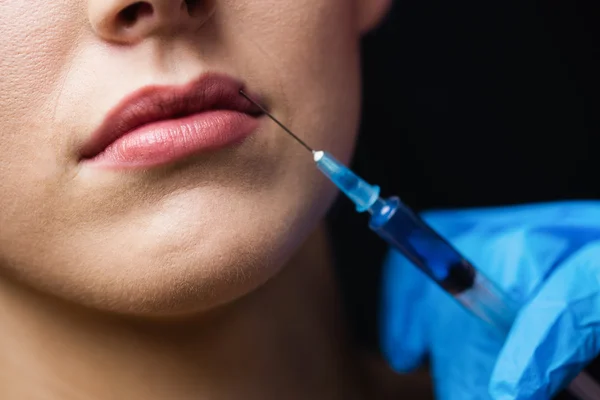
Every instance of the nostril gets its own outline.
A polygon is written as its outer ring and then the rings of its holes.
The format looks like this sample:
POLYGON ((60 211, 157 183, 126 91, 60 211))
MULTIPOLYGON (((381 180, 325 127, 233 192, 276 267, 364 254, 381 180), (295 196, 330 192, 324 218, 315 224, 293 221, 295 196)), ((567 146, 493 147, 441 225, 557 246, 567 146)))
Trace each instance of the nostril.
POLYGON ((193 15, 198 9, 200 5, 200 1, 198 0, 186 0, 182 3, 182 7, 188 8, 187 9, 188 14, 193 15))
POLYGON ((154 12, 152 5, 146 2, 141 1, 132 4, 127 7, 118 13, 118 18, 121 23, 127 27, 131 26, 144 17, 151 16, 154 12))

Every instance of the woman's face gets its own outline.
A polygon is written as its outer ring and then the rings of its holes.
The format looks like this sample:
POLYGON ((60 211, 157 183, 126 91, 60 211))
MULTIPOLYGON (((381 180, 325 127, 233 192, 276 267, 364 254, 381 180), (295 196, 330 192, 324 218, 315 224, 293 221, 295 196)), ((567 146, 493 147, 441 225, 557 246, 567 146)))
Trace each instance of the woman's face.
MULTIPOLYGON (((242 117, 225 112, 197 117, 185 126, 172 120, 145 130, 140 136, 90 160, 89 148, 100 126, 133 95, 181 91, 207 74, 229 75, 262 100, 278 118, 315 148, 328 150, 345 162, 351 155, 359 114, 359 35, 379 18, 386 1, 360 0, 144 0, 67 0, 63 1, 19 0, 0 3, 0 274, 65 299, 112 312, 161 315, 198 311, 239 297, 274 275, 327 211, 335 192, 317 173, 309 154, 265 117, 242 117), (151 143, 157 132, 174 132, 173 142, 181 144, 189 124, 209 128, 212 139, 202 138, 203 130, 196 132, 203 144, 231 134, 245 140, 223 141, 223 147, 209 149, 202 145, 187 155, 157 157, 151 143)), ((128 114, 145 113, 158 101, 155 109, 165 111, 156 98, 132 106, 128 114)), ((164 156, 165 146, 174 145, 167 137, 158 152, 164 156)), ((213 96, 221 91, 217 83, 207 89, 213 96)), ((106 134, 122 126, 117 121, 106 134)))

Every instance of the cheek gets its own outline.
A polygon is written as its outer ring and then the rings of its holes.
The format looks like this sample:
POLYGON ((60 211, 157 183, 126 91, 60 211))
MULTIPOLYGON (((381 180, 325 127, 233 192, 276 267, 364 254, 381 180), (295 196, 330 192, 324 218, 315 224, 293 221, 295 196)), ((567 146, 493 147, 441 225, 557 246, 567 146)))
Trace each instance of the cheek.
POLYGON ((57 173, 57 157, 64 152, 64 145, 68 138, 66 126, 57 126, 54 122, 54 112, 62 91, 62 85, 71 66, 70 58, 76 53, 76 47, 83 25, 81 21, 82 14, 73 1, 50 2, 35 0, 31 1, 0 2, 0 79, 0 168, 3 172, 0 184, 6 189, 6 185, 23 185, 32 183, 21 179, 28 176, 29 181, 43 178, 57 173))
POLYGON ((56 159, 65 131, 52 125, 53 109, 60 92, 61 78, 68 70, 69 56, 73 54, 81 26, 81 14, 74 1, 52 2, 33 0, 0 2, 0 91, 0 224, 3 236, 10 234, 9 230, 21 221, 40 213, 44 206, 44 199, 48 199, 45 193, 57 189, 60 185, 59 179, 66 178, 56 159))
POLYGON ((76 8, 67 1, 51 2, 34 0, 0 2, 0 95, 0 226, 4 235, 14 224, 13 220, 24 218, 23 211, 28 203, 42 203, 35 200, 42 198, 45 183, 52 181, 45 178, 57 172, 55 151, 58 145, 49 128, 52 116, 52 105, 57 96, 61 74, 66 70, 68 56, 73 50, 78 27, 76 8))
POLYGON ((66 72, 69 55, 73 53, 82 26, 81 21, 82 13, 77 10, 72 1, 50 2, 33 0, 25 2, 1 2, 0 7, 0 54, 2 54, 0 80, 0 111, 1 121, 18 119, 25 120, 30 117, 39 117, 51 108, 52 98, 56 96, 61 74, 66 72))

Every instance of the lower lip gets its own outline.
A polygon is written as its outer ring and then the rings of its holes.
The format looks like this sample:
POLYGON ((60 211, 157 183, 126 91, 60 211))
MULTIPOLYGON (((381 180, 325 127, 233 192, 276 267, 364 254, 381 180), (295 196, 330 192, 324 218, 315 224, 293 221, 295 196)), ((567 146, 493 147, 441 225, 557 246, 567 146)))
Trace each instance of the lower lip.
POLYGON ((194 154, 215 150, 241 142, 251 134, 257 127, 259 122, 258 118, 240 112, 224 110, 215 110, 192 115, 180 119, 166 120, 145 125, 132 131, 121 137, 110 145, 101 153, 85 162, 104 167, 115 168, 147 168, 166 164, 183 159, 194 154))

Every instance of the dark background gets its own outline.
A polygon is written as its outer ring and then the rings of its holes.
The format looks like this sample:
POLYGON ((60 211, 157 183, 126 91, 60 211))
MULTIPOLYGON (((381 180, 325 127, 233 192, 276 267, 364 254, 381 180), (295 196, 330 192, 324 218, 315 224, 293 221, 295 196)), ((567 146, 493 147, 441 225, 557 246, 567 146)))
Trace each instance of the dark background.
MULTIPOLYGON (((553 0, 538 2, 527 0, 484 1, 478 0, 395 0, 392 13, 382 27, 364 40, 364 94, 363 123, 353 167, 364 178, 381 186, 384 196, 398 195, 415 210, 502 205, 563 199, 600 198, 600 144, 597 115, 599 60, 598 34, 599 14, 592 6, 595 1, 553 0)), ((377 350, 377 308, 380 267, 385 251, 384 243, 367 228, 367 216, 356 214, 349 201, 340 197, 329 216, 339 274, 350 320, 360 341, 373 350, 377 350)))

